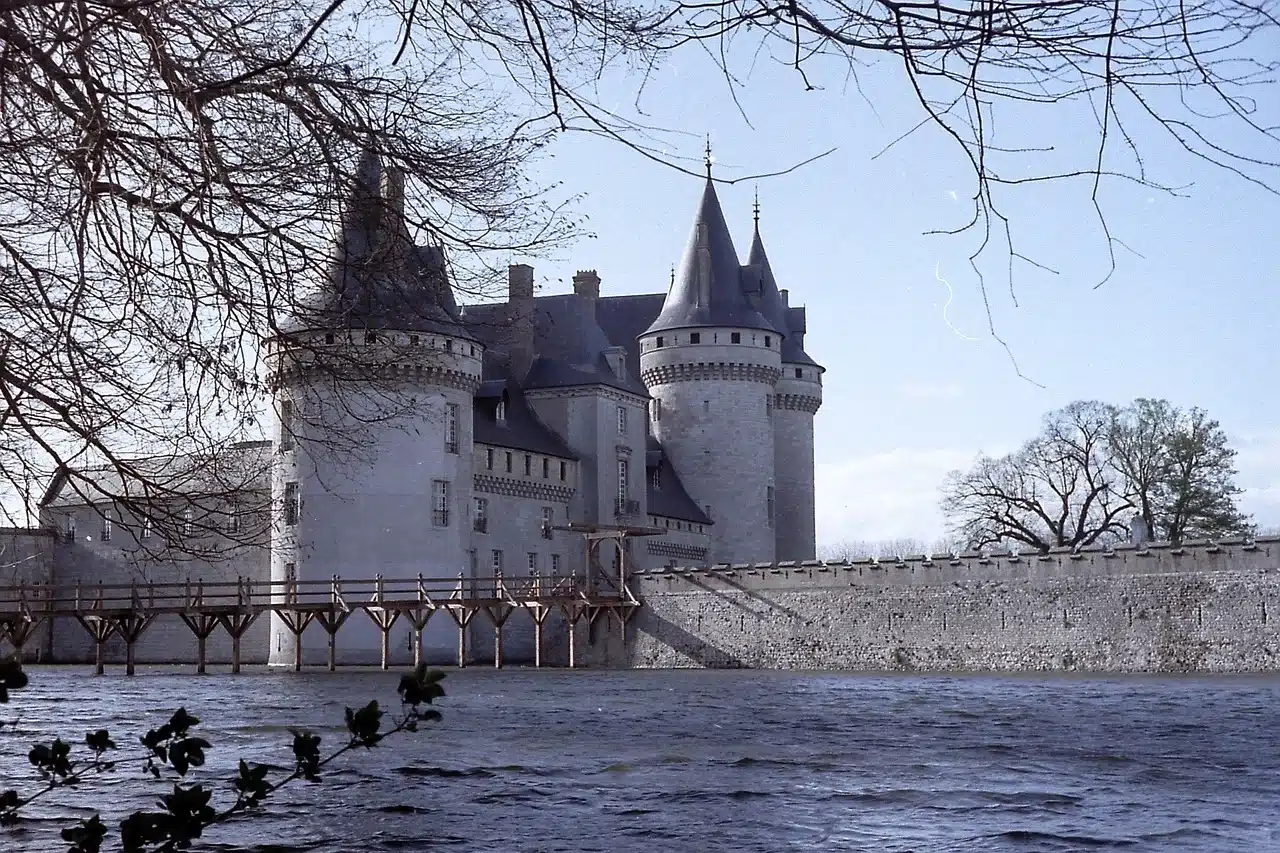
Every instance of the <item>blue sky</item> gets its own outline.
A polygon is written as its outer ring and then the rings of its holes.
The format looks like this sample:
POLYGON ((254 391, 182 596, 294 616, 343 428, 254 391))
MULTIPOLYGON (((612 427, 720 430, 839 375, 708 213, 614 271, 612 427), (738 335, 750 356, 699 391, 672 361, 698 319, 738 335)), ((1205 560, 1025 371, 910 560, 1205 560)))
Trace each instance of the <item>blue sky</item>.
MULTIPOLYGON (((741 258, 750 244, 752 194, 759 185, 763 237, 780 285, 809 310, 808 351, 827 368, 824 405, 817 418, 818 542, 941 535, 936 486, 947 470, 966 465, 977 453, 1007 451, 1033 434, 1044 411, 1084 397, 1122 403, 1138 396, 1164 397, 1180 406, 1202 406, 1225 427, 1237 446, 1244 507, 1263 525, 1280 525, 1280 402, 1271 394, 1280 365, 1273 270, 1280 225, 1280 198, 1180 152, 1156 126, 1130 119, 1150 175, 1182 188, 1182 198, 1120 180, 1104 183, 1101 198, 1112 233, 1134 251, 1116 247, 1116 272, 1097 290, 1108 266, 1106 239, 1093 212, 1088 181, 1026 187, 1004 198, 1019 251, 1060 271, 1055 276, 1022 264, 1015 269, 1014 303, 1005 274, 1007 257, 996 245, 984 262, 993 320, 1027 378, 1020 378, 1002 347, 989 334, 977 277, 967 263, 977 235, 926 236, 923 232, 966 222, 975 182, 956 143, 929 126, 879 153, 923 117, 891 59, 860 74, 861 94, 833 67, 815 69, 819 91, 806 91, 793 71, 760 59, 739 92, 740 112, 711 63, 691 51, 650 79, 641 104, 647 123, 668 130, 669 151, 698 169, 706 134, 711 135, 718 178, 772 172, 834 148, 833 153, 788 175, 719 188, 741 258)), ((664 291, 688 234, 701 183, 606 140, 568 133, 552 146, 537 175, 583 197, 576 207, 592 235, 552 257, 533 260, 542 293, 568 292, 576 268, 597 268, 606 294, 664 291)), ((997 141, 1009 148, 1053 146, 1053 152, 1006 156, 1001 162, 1008 175, 1092 162, 1097 130, 1083 102, 1055 109, 996 108, 997 141)), ((603 104, 633 115, 634 81, 613 80, 597 95, 603 104)), ((1227 135, 1226 141, 1250 147, 1250 137, 1227 135)), ((1128 166, 1118 150, 1107 163, 1128 166)))

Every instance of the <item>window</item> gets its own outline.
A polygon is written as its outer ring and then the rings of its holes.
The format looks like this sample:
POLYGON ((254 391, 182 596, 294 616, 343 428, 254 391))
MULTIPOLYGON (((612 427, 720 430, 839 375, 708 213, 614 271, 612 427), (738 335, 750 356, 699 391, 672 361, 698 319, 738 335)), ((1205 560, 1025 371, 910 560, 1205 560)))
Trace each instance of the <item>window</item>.
POLYGON ((193 528, 193 511, 190 507, 183 510, 182 519, 183 517, 181 531, 184 536, 188 536, 191 535, 193 528))
POLYGON ((420 343, 420 339, 418 335, 410 335, 410 346, 418 346, 420 343))
POLYGON ((542 477, 545 479, 549 479, 550 469, 550 459, 544 456, 541 461, 542 463, 542 477))
POLYGON ((543 506, 541 512, 541 534, 543 539, 549 540, 553 538, 553 526, 554 512, 553 507, 543 506))
POLYGON ((771 336, 765 334, 764 338, 766 347, 771 347, 771 336))
POLYGON ((700 344, 700 333, 695 332, 690 334, 690 344, 700 344))
POLYGON ((493 470, 495 453, 494 449, 488 448, 486 451, 486 466, 487 470, 493 470))
POLYGON ((297 574, 296 563, 290 562, 285 564, 285 585, 286 601, 291 601, 295 599, 297 594, 296 584, 297 582, 297 574))
POLYGON ((775 523, 775 494, 773 486, 767 486, 767 519, 769 528, 773 528, 775 523))
POLYGON ((475 577, 478 573, 478 553, 474 548, 467 551, 468 557, 468 566, 471 577, 475 577))
POLYGON ((365 344, 372 344, 377 342, 377 333, 373 331, 367 331, 365 335, 365 344))
POLYGON ((112 540, 113 528, 112 509, 106 509, 103 514, 100 536, 100 541, 104 542, 109 542, 112 540))
POLYGON ((511 474, 513 471, 513 456, 512 452, 508 451, 505 454, 505 463, 506 473, 511 474))
POLYGON ((289 451, 294 449, 293 422, 294 407, 292 400, 283 400, 280 407, 280 432, 279 443, 282 451, 289 451))
POLYGON ((527 555, 528 568, 531 574, 536 574, 539 568, 538 554, 535 552, 529 552, 527 555))
POLYGON ((297 525, 299 519, 300 512, 299 489, 299 485, 296 481, 285 484, 284 501, 284 508, 285 524, 289 526, 297 525))
POLYGON ((617 485, 618 489, 617 495, 620 511, 625 507, 625 503, 628 497, 629 460, 625 459, 619 459, 617 467, 618 477, 618 481, 617 485))
POLYGON ((447 352, 453 352, 453 339, 445 339, 444 343, 444 347, 447 352))
POLYGON ((450 519, 450 483, 446 480, 432 480, 432 522, 435 527, 449 527, 450 519))
POLYGON ((326 333, 325 338, 325 342, 327 345, 331 345, 335 343, 335 335, 332 333, 326 333))
POLYGON ((239 507, 233 506, 229 508, 225 528, 228 535, 238 535, 241 531, 241 512, 239 507))
POLYGON ((560 554, 551 554, 551 572, 553 575, 559 573, 560 569, 560 554))
POLYGON ((731 332, 731 343, 736 344, 741 344, 741 332, 731 332))
POLYGON ((656 347, 660 348, 664 346, 664 337, 659 335, 656 339, 656 347))
POLYGON ((140 532, 140 540, 148 540, 152 538, 153 524, 151 517, 144 517, 142 520, 142 524, 140 532))
POLYGON ((524 472, 525 476, 530 476, 532 472, 532 455, 526 453, 524 456, 524 472))
POLYGON ((794 368, 794 375, 797 380, 803 378, 803 372, 801 368, 794 368))
POLYGON ((565 481, 567 478, 567 461, 561 460, 559 464, 559 472, 561 481, 565 481))
POLYGON ((653 421, 658 421, 661 419, 662 409, 662 400, 654 398, 650 402, 650 407, 651 417, 653 421))
POLYGON ((498 401, 495 411, 495 421, 500 424, 505 424, 506 418, 506 410, 505 401, 498 401))
POLYGON ((474 531, 480 533, 487 533, 488 501, 486 498, 474 497, 473 528, 474 531))
POLYGON ((661 467, 654 467, 650 475, 650 485, 655 490, 661 490, 661 475, 660 477, 661 467))
POLYGON ((772 395, 767 395, 765 400, 766 404, 765 408, 767 416, 771 416, 773 408, 773 400, 772 395))
POLYGON ((503 567, 503 550, 493 549, 491 558, 492 564, 492 568, 495 573, 501 572, 503 567))
POLYGON ((74 542, 76 538, 76 522, 74 516, 67 516, 65 523, 64 534, 67 542, 74 542))
POLYGON ((617 406, 617 431, 619 435, 627 435, 627 410, 625 406, 617 406))
POLYGON ((455 403, 448 403, 446 413, 445 436, 445 442, 446 452, 455 454, 458 453, 458 426, 459 406, 455 403))
POLYGON ((710 400, 703 400, 703 412, 710 412, 710 400))

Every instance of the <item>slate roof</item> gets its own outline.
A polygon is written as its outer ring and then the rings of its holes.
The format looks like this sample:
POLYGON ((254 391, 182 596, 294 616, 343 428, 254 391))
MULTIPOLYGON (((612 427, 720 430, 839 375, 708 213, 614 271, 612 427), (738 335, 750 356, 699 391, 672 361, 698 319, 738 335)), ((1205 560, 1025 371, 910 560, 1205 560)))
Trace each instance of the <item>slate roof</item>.
POLYGON ((326 281, 319 291, 295 305, 293 320, 282 325, 287 329, 312 328, 364 328, 430 332, 470 338, 458 319, 443 249, 437 246, 414 246, 403 217, 403 176, 397 169, 384 169, 378 154, 366 150, 361 156, 350 196, 342 204, 341 229, 326 281))
POLYGON ((704 524, 713 523, 703 510, 687 493, 656 438, 650 435, 647 440, 646 465, 647 505, 649 514, 704 524), (654 487, 652 472, 655 468, 659 469, 659 488, 654 487))
POLYGON ((473 441, 480 443, 544 454, 574 460, 579 458, 556 432, 543 423, 528 403, 519 385, 508 376, 498 376, 484 380, 475 395, 473 410, 473 441), (505 401, 505 422, 501 425, 495 420, 498 401, 505 401))
POLYGON ((756 306, 775 328, 784 332, 781 348, 782 361, 786 363, 819 366, 804 350, 802 343, 803 334, 805 330, 804 308, 790 308, 784 303, 764 248, 757 218, 748 259, 748 267, 757 285, 754 293, 756 306))
POLYGON ((783 333, 751 305, 743 288, 743 272, 712 181, 708 177, 682 261, 658 316, 646 331, 653 332, 709 326, 730 326, 783 333))

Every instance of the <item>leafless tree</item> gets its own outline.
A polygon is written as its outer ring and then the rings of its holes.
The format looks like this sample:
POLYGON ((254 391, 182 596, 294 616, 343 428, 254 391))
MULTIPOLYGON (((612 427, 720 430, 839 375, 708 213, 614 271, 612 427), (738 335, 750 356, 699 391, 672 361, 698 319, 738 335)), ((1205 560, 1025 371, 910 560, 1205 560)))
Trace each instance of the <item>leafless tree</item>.
POLYGON ((1099 542, 1107 535, 1122 535, 1127 531, 1125 511, 1132 509, 1119 475, 1111 463, 1107 442, 1114 415, 1112 408, 1099 402, 1081 401, 1046 415, 1041 434, 1013 453, 1001 458, 980 457, 969 471, 949 473, 942 489, 942 508, 955 533, 973 546, 1019 544, 1044 552, 1053 547, 1083 548, 1099 542))
POLYGON ((1042 552, 1054 547, 1080 548, 1128 538, 1130 517, 1141 516, 1151 536, 1169 541, 1247 533, 1249 521, 1236 506, 1234 455, 1220 426, 1199 409, 1181 410, 1162 400, 1139 399, 1123 408, 1092 401, 1080 401, 1046 415, 1041 433, 1015 452, 1000 458, 980 457, 969 470, 949 473, 942 489, 942 508, 954 532, 974 546, 1018 543, 1042 552))
POLYGON ((871 558, 888 559, 920 555, 941 556, 963 549, 957 541, 943 537, 927 542, 922 539, 911 537, 901 537, 887 540, 846 540, 821 548, 820 558, 830 560, 850 560, 871 558))
MULTIPOLYGON (((407 236, 419 244, 482 260, 498 249, 536 250, 568 237, 574 225, 522 170, 545 140, 547 129, 523 124, 457 44, 420 44, 393 64, 369 19, 379 8, 309 0, 3 0, 0 4, 0 484, 24 495, 62 470, 68 489, 154 523, 157 541, 179 541, 185 528, 214 524, 262 474, 228 449, 236 440, 258 437, 271 382, 260 344, 306 322, 312 292, 328 280, 340 200, 353 193, 362 151, 375 151, 389 174, 406 175, 396 200, 407 236)), ((486 286, 485 267, 455 263, 455 286, 474 292, 486 286)))

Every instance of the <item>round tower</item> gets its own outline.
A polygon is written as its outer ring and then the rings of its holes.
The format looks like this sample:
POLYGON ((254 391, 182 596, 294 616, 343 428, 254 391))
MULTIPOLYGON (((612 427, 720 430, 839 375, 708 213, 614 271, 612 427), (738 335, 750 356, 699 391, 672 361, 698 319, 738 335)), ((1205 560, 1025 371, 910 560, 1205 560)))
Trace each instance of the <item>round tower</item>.
POLYGON ((786 290, 779 290, 760 236, 758 202, 755 211, 755 229, 747 263, 757 284, 755 301, 761 312, 773 325, 786 332, 781 351, 782 370, 773 390, 773 449, 777 499, 776 556, 779 561, 815 559, 816 555, 815 474, 814 453, 814 416, 822 402, 822 368, 804 351, 805 317, 803 308, 790 308, 786 290))
MULTIPOLYGON (((413 247, 403 222, 401 177, 367 152, 358 170, 355 191, 344 207, 343 229, 329 282, 318 300, 299 306, 296 321, 267 345, 275 390, 275 462, 272 481, 271 575, 277 599, 286 604, 295 589, 307 601, 326 594, 332 578, 369 579, 380 573, 386 580, 455 576, 468 569, 466 514, 472 500, 472 396, 481 379, 482 347, 457 320, 441 249, 413 247)), ((337 634, 338 658, 351 663, 373 663, 381 658, 382 632, 364 613, 353 613, 337 634)), ((273 666, 295 663, 295 634, 288 620, 272 614, 269 661, 273 666)), ((302 659, 313 664, 328 658, 328 636, 322 625, 311 625, 302 635, 302 659)), ((438 648, 443 661, 456 646, 456 634, 442 625, 429 627, 423 645, 438 648)), ((410 626, 400 619, 390 635, 393 660, 411 659, 410 626)))
POLYGON ((771 416, 773 388, 780 375, 782 334, 748 302, 742 283, 742 272, 713 184, 709 176, 681 266, 657 319, 639 338, 641 375, 653 399, 653 430, 690 496, 711 516, 711 559, 716 562, 769 562, 775 560, 775 527, 778 521, 771 416))

